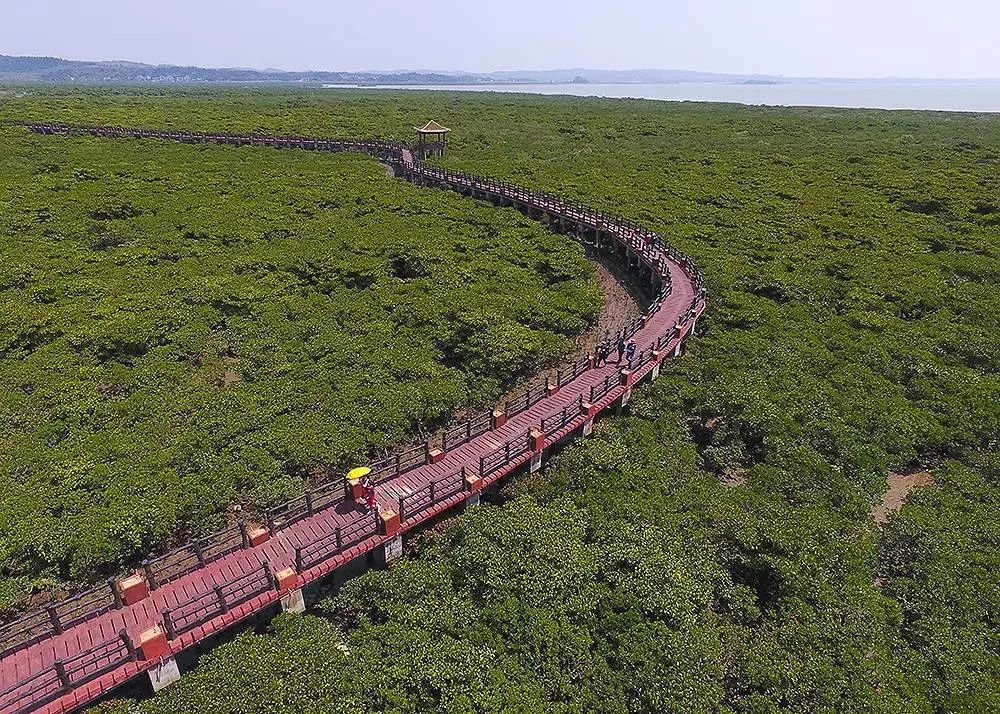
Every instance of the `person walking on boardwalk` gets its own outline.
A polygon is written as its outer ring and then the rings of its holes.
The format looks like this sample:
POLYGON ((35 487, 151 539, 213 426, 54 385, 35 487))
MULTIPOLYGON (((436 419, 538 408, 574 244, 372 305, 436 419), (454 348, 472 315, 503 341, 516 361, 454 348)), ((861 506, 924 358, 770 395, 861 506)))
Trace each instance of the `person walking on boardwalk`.
POLYGON ((617 362, 619 363, 621 362, 626 349, 626 345, 623 333, 618 338, 617 347, 617 351, 618 355, 617 362))
POLYGON ((636 352, 636 344, 634 340, 630 340, 627 345, 626 350, 626 357, 629 363, 631 363, 635 356, 636 352))
POLYGON ((606 363, 609 357, 611 348, 609 339, 605 336, 598 345, 596 366, 600 366, 606 363))

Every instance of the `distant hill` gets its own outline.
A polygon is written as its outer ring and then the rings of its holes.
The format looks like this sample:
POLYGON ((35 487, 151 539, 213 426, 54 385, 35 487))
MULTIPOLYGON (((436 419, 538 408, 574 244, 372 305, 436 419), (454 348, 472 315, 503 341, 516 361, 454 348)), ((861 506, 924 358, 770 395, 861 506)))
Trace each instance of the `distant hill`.
POLYGON ((260 70, 241 68, 207 68, 187 66, 156 65, 119 61, 96 62, 67 60, 53 57, 28 57, 0 55, 0 82, 32 81, 70 83, 192 83, 198 82, 356 84, 441 84, 490 82, 494 80, 460 73, 446 74, 431 72, 352 72, 260 70))
POLYGON ((206 68, 190 66, 154 65, 123 61, 79 61, 50 57, 0 56, 0 81, 25 81, 99 83, 113 82, 128 83, 253 82, 339 84, 387 84, 394 85, 441 84, 572 83, 646 83, 780 81, 779 78, 760 75, 738 75, 688 71, 651 69, 621 70, 580 69, 509 71, 482 73, 420 70, 370 71, 287 71, 271 69, 231 68, 206 68))
MULTIPOLYGON (((881 80, 864 79, 789 77, 755 74, 730 74, 671 69, 608 70, 579 68, 547 70, 500 71, 484 73, 425 70, 365 71, 286 71, 273 69, 231 68, 210 68, 168 65, 154 65, 123 61, 79 61, 50 57, 0 56, 0 82, 119 83, 290 83, 368 85, 439 85, 459 84, 496 85, 530 83, 553 84, 672 84, 689 82, 731 84, 774 84, 790 82, 924 82, 931 81, 943 83, 969 81, 886 78, 881 80)), ((995 83, 999 80, 975 80, 995 83)))

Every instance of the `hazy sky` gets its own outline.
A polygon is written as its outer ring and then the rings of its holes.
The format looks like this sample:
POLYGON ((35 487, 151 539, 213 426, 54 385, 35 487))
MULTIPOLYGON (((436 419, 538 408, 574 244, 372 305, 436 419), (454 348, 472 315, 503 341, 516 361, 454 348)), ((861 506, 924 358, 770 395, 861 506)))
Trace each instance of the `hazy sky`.
POLYGON ((825 76, 1000 77, 1000 0, 501 0, 420 0, 413 2, 382 0, 132 0, 0 0, 0 54, 54 55, 74 59, 124 59, 151 63, 337 70, 419 68, 479 71, 498 69, 603 68, 674 68, 725 72, 825 76))

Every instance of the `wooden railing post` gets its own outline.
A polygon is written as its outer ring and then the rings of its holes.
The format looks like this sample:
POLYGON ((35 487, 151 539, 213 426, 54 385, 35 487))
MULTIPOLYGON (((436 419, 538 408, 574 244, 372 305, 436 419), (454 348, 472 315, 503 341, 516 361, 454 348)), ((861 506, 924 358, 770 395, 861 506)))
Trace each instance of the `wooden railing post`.
POLYGON ((65 668, 65 666, 62 661, 56 661, 53 666, 60 683, 62 690, 69 691, 72 689, 72 685, 65 668))
POLYGON ((49 605, 45 608, 49 618, 51 627, 54 634, 59 635, 63 632, 55 606, 49 605))
POLYGON ((167 635, 168 639, 173 640, 177 639, 177 632, 171 616, 170 611, 165 609, 162 612, 163 623, 164 629, 167 635))
POLYGON ((124 629, 119 631, 119 636, 122 640, 128 654, 129 661, 135 662, 137 658, 136 650, 134 645, 126 630, 124 629))
POLYGON ((400 521, 405 521, 405 496, 401 495, 398 498, 398 510, 400 521))
POLYGON ((229 609, 227 604, 225 600, 225 596, 221 586, 216 586, 213 588, 217 601, 218 605, 222 613, 227 613, 229 609))
POLYGON ((302 548, 297 546, 294 550, 295 562, 295 568, 296 572, 300 574, 304 571, 302 553, 302 548))
POLYGON ((435 501, 435 480, 432 479, 429 485, 430 501, 432 505, 435 501))
POLYGON ((119 588, 117 579, 113 577, 106 579, 113 598, 114 602, 116 608, 121 608, 124 604, 121 593, 119 588))
POLYGON ((337 526, 335 530, 335 540, 338 552, 342 551, 343 547, 342 536, 342 531, 340 526, 337 526))
POLYGON ((144 559, 141 564, 144 576, 149 587, 150 591, 155 590, 157 586, 157 582, 150 563, 149 559, 144 559))

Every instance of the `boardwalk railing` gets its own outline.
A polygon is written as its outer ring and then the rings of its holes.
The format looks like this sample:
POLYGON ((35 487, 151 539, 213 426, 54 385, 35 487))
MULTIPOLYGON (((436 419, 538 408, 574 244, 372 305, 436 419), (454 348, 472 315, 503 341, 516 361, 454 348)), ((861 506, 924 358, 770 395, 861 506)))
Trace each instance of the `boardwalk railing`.
POLYGON ((74 656, 56 661, 53 665, 34 674, 0 693, 0 714, 20 714, 37 708, 101 675, 118 667, 124 663, 136 660, 135 648, 127 633, 123 631, 117 636, 74 656))
POLYGON ((461 470, 447 476, 431 480, 429 484, 421 489, 398 497, 398 513, 401 521, 411 520, 429 508, 465 490, 465 469, 464 466, 461 470))
POLYGON ((562 429, 584 413, 581 396, 581 402, 567 406, 543 419, 541 423, 541 429, 547 436, 555 433, 562 429))
POLYGON ((489 414, 482 414, 467 420, 461 423, 446 429, 442 435, 442 449, 446 451, 465 443, 479 435, 489 430, 491 425, 491 418, 489 414))
POLYGON ((590 356, 588 355, 573 362, 567 367, 559 368, 556 373, 556 385, 561 388, 574 380, 590 368, 590 356))
POLYGON ((267 563, 262 563, 260 567, 246 574, 235 577, 173 608, 162 611, 164 629, 170 639, 176 639, 178 635, 196 627, 275 587, 273 576, 267 563))
POLYGON ((343 527, 338 526, 334 531, 318 538, 311 542, 295 547, 295 566, 296 572, 301 573, 339 554, 360 542, 378 533, 379 525, 377 512, 373 511, 368 516, 343 527))
POLYGON ((480 458, 480 466, 479 475, 485 478, 511 463, 511 462, 530 450, 530 431, 526 431, 523 435, 510 440, 496 450, 480 458))
POLYGON ((426 460, 426 446, 422 445, 399 452, 388 458, 371 464, 372 474, 375 483, 379 483, 424 464, 426 460))
POLYGON ((282 529, 323 510, 337 505, 343 501, 345 497, 343 481, 330 481, 306 491, 304 494, 279 505, 266 509, 266 518, 268 527, 272 534, 276 533, 282 529))
POLYGON ((601 382, 591 386, 590 391, 589 401, 592 405, 598 403, 601 399, 620 385, 619 379, 613 376, 609 375, 601 382))
POLYGON ((540 384, 533 387, 529 387, 523 394, 519 396, 507 401, 503 409, 508 419, 511 418, 530 408, 541 401, 546 397, 546 388, 544 384, 540 384))
POLYGON ((64 630, 77 623, 104 613, 120 604, 113 582, 93 588, 48 606, 44 609, 30 613, 0 629, 0 654, 11 652, 31 643, 49 636, 61 634, 64 630))

